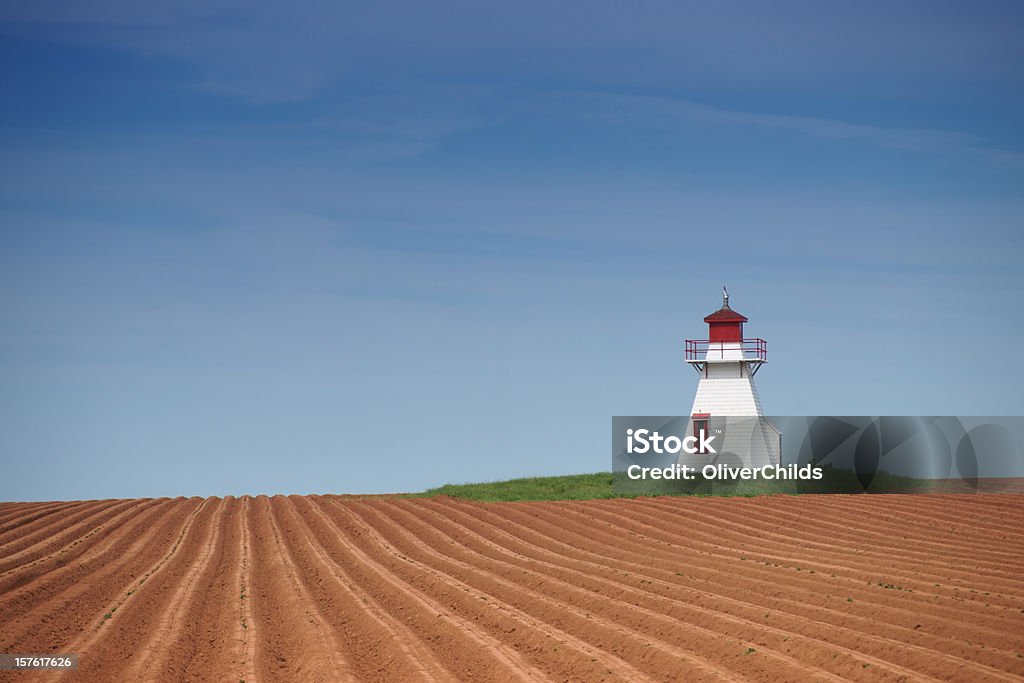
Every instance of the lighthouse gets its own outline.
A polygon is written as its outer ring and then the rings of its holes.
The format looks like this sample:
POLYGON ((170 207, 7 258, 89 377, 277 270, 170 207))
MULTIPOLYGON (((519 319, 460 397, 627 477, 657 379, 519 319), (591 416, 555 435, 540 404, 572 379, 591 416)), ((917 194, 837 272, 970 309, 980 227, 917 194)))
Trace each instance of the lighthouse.
POLYGON ((727 461, 752 467, 779 464, 781 455, 781 434, 763 415, 762 407, 753 378, 767 361, 767 345, 765 339, 744 337, 744 325, 749 319, 730 307, 728 290, 723 287, 723 307, 703 318, 708 327, 706 339, 687 339, 685 343, 685 360, 700 376, 687 430, 697 437, 701 431, 716 437, 714 453, 701 453, 684 457, 687 464, 727 461))

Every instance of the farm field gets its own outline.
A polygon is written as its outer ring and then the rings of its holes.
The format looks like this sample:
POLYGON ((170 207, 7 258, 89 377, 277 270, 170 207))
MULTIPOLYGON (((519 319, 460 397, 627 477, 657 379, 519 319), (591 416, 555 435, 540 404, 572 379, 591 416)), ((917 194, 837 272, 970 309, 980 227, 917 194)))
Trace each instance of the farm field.
POLYGON ((481 503, 448 498, 314 496, 119 500, 0 504, 0 653, 76 653, 81 657, 78 672, 0 672, 0 680, 184 680, 251 681, 436 680, 944 680, 1024 680, 1024 496, 1013 494, 764 496, 751 498, 652 498, 502 503, 481 503))

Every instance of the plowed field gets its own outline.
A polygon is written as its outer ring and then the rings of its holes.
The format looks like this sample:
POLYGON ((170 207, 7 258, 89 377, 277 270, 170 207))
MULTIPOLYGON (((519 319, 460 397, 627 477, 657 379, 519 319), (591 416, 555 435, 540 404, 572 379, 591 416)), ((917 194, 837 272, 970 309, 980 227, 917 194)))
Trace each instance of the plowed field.
POLYGON ((1024 495, 769 496, 756 498, 675 498, 529 503, 474 503, 444 498, 407 499, 318 496, 120 500, 0 504, 0 653, 78 653, 78 672, 0 672, 0 680, 187 680, 243 681, 443 680, 647 680, 1022 680, 1024 669, 1024 495))

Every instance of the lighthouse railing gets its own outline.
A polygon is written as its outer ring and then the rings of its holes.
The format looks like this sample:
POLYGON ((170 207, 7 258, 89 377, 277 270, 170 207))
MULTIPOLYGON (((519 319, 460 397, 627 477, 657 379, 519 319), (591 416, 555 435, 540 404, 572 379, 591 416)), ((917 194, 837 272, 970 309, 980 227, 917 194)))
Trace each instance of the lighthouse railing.
POLYGON ((767 344, 765 340, 760 338, 745 338, 740 340, 728 341, 694 340, 685 340, 685 356, 686 361, 700 362, 720 360, 739 360, 761 362, 767 362, 767 344), (735 357, 738 350, 741 358, 735 357))

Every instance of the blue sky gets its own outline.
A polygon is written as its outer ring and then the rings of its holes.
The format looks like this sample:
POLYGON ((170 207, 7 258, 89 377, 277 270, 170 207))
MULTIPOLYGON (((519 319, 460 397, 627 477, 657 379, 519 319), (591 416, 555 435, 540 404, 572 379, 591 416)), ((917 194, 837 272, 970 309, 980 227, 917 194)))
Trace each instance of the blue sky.
POLYGON ((214 2, 0 2, 0 375, 0 500, 414 490, 442 483, 607 469, 610 416, 685 413, 697 378, 682 362, 682 339, 704 337, 702 317, 717 307, 725 283, 751 334, 767 338, 770 363, 757 377, 766 411, 773 414, 1021 415, 1024 222, 1024 7, 1018 3, 557 3, 419 2, 367 4, 214 2))

